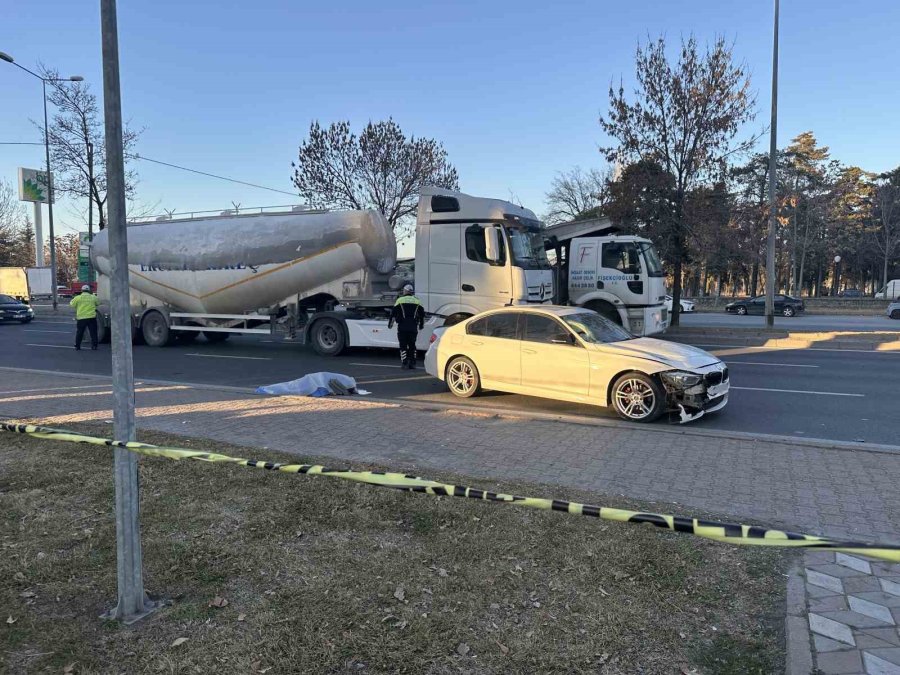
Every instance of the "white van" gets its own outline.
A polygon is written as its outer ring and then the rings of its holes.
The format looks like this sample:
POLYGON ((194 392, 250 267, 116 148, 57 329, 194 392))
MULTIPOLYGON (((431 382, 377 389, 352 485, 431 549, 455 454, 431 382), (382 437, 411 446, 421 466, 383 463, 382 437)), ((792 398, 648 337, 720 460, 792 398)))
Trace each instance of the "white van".
POLYGON ((895 280, 888 281, 886 285, 875 294, 875 299, 880 299, 895 300, 900 299, 900 279, 893 279, 895 280))

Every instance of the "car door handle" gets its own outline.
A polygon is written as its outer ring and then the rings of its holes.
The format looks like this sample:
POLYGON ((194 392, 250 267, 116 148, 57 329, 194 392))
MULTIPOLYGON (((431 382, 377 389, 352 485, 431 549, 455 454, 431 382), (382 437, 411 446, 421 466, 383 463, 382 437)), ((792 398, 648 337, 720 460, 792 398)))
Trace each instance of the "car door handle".
POLYGON ((469 284, 463 284, 462 286, 462 290, 466 292, 473 292, 475 291, 475 287, 469 284))
POLYGON ((537 350, 526 348, 522 348, 522 352, 528 354, 536 354, 537 352, 537 350))
POLYGON ((479 346, 483 345, 483 341, 479 341, 473 340, 469 343, 475 346, 479 346))

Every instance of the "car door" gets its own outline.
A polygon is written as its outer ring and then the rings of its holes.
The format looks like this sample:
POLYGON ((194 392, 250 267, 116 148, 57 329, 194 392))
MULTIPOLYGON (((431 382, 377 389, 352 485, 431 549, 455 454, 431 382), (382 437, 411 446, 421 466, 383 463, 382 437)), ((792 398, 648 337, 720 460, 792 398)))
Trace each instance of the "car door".
POLYGON ((462 248, 460 258, 460 280, 461 302, 482 310, 496 308, 507 304, 512 296, 512 273, 508 263, 508 258, 502 232, 497 225, 472 224, 465 227, 462 239, 462 248), (486 228, 497 228, 500 242, 499 261, 488 261, 486 250, 485 233, 486 228))
POLYGON ((521 369, 518 325, 520 316, 520 312, 501 312, 488 315, 471 322, 467 327, 464 352, 475 364, 481 376, 482 384, 486 387, 508 385, 518 386, 521 381, 521 369))
POLYGON ((757 314, 761 315, 765 313, 765 296, 759 296, 752 299, 748 304, 748 314, 757 314))
POLYGON ((521 344, 521 374, 523 393, 547 397, 562 396, 569 399, 587 399, 589 391, 590 371, 590 360, 588 352, 574 337, 570 330, 554 317, 535 313, 524 313, 521 344))
POLYGON ((785 306, 786 302, 786 296, 782 295, 774 295, 774 312, 777 314, 781 314, 785 306))

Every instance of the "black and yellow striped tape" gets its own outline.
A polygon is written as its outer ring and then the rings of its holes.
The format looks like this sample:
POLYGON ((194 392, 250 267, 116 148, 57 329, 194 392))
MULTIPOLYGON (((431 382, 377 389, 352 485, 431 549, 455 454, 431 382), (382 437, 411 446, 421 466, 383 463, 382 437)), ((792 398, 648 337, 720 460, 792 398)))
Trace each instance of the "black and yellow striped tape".
POLYGON ((657 527, 727 543, 745 545, 824 549, 864 555, 893 562, 900 562, 900 546, 845 541, 754 526, 725 523, 689 517, 632 511, 560 500, 518 496, 443 483, 398 473, 327 468, 321 465, 281 464, 233 457, 220 454, 132 442, 125 443, 67 431, 31 425, 1 423, 0 430, 31 435, 39 438, 126 448, 139 454, 176 460, 189 459, 207 462, 220 462, 289 473, 327 476, 406 491, 442 496, 462 497, 494 502, 508 503, 531 508, 557 511, 620 522, 649 523, 657 527))

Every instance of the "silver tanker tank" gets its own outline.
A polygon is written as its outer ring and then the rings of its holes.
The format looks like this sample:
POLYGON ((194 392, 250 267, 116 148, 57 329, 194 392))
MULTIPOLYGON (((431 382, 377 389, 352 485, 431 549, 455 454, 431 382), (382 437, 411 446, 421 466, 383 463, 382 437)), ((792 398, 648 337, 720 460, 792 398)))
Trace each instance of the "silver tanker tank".
MULTIPOLYGON (((229 216, 135 225, 127 227, 130 287, 183 311, 210 314, 236 314, 270 306, 296 294, 336 280, 357 270, 368 267, 382 274, 390 273, 396 262, 396 243, 391 226, 380 212, 371 210, 316 213, 294 213, 229 216)), ((107 233, 105 229, 94 237, 91 250, 92 263, 101 274, 109 276, 111 267, 107 233)))

